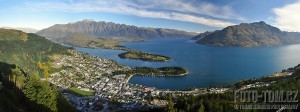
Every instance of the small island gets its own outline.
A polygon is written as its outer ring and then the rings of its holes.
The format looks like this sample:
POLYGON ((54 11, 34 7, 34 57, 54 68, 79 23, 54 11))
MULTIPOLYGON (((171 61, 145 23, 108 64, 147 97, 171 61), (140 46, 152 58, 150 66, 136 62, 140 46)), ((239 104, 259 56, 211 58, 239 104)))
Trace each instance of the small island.
POLYGON ((151 76, 183 76, 189 73, 188 72, 188 71, 182 67, 162 67, 158 68, 142 67, 135 67, 128 71, 115 71, 114 73, 115 75, 120 74, 126 74, 130 76, 134 75, 151 76))
POLYGON ((131 50, 126 52, 125 52, 118 55, 119 57, 124 59, 126 58, 138 60, 148 61, 155 62, 165 62, 170 61, 170 57, 164 56, 161 55, 148 53, 139 51, 131 50))

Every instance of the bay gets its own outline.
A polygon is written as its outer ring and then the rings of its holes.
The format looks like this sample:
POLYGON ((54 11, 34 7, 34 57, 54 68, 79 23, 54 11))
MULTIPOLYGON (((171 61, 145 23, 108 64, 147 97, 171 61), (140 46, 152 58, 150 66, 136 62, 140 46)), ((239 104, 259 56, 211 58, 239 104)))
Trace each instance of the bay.
POLYGON ((156 77, 134 76, 130 79, 129 83, 164 89, 177 89, 177 90, 195 87, 222 86, 223 85, 232 84, 237 81, 245 79, 256 78, 271 74, 296 65, 300 63, 300 45, 290 45, 266 47, 253 47, 249 48, 237 47, 221 47, 200 45, 189 39, 183 38, 166 38, 162 39, 155 39, 144 42, 126 42, 121 44, 124 46, 141 51, 163 55, 173 58, 170 62, 150 62, 119 58, 117 55, 125 51, 117 50, 98 49, 80 48, 75 48, 76 50, 84 52, 94 56, 102 57, 114 60, 120 64, 134 67, 137 66, 156 67, 171 66, 180 66, 185 68, 190 72, 188 75, 180 77, 156 77))

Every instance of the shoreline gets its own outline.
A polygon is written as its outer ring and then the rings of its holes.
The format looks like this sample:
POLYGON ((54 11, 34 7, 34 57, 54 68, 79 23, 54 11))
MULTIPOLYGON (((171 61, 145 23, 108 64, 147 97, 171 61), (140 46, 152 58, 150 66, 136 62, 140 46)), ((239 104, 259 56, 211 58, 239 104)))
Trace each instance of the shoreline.
POLYGON ((130 74, 128 78, 126 79, 126 83, 129 83, 129 81, 133 76, 138 75, 142 76, 145 77, 143 76, 150 77, 181 77, 189 74, 188 70, 186 73, 184 73, 177 75, 167 75, 163 76, 159 75, 158 76, 152 75, 148 75, 134 74, 130 74))
POLYGON ((129 83, 129 80, 135 75, 131 74, 130 74, 128 78, 126 79, 126 83, 129 83))

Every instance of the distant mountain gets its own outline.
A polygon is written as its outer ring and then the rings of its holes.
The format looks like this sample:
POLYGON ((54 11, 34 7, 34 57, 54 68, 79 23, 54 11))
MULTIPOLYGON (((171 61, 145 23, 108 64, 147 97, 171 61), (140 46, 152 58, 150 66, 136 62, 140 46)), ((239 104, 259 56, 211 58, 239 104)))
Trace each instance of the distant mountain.
MULTIPOLYGON (((214 32, 216 31, 206 31, 206 32, 201 33, 198 35, 192 38, 192 40, 199 40, 205 37, 214 32)), ((215 30, 217 31, 219 30, 215 30)))
POLYGON ((76 32, 92 36, 99 37, 114 37, 133 38, 159 38, 188 37, 190 38, 197 35, 197 33, 183 31, 170 29, 154 28, 139 27, 130 25, 111 23, 113 22, 104 22, 102 21, 98 22, 90 20, 82 20, 84 21, 79 21, 74 23, 64 24, 57 24, 48 28, 42 30, 37 32, 36 34, 49 38, 62 38, 68 36, 69 34, 76 33, 76 32))
POLYGON ((115 37, 111 38, 102 38, 88 35, 76 32, 77 33, 72 33, 62 38, 58 38, 51 40, 59 43, 60 43, 64 45, 68 45, 80 47, 87 47, 91 48, 102 47, 108 48, 116 46, 121 42, 129 40, 130 39, 124 38, 119 38, 115 37))
POLYGON ((243 47, 264 46, 280 45, 289 44, 299 44, 300 42, 300 33, 294 32, 284 32, 277 28, 267 24, 265 22, 261 21, 262 22, 257 22, 248 24, 246 23, 242 23, 238 25, 232 26, 227 27, 222 30, 211 33, 203 37, 204 34, 196 36, 195 38, 199 37, 201 39, 198 39, 197 43, 206 45, 225 46, 239 46, 243 47))
POLYGON ((17 27, 0 27, 0 28, 9 29, 13 29, 22 31, 28 33, 34 33, 38 31, 39 30, 31 28, 17 27))

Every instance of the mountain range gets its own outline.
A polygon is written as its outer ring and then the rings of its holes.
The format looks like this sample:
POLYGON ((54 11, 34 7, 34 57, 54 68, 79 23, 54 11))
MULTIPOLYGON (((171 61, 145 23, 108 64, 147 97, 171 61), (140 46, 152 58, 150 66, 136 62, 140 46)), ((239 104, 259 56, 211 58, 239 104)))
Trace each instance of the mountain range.
POLYGON ((131 26, 133 25, 118 24, 111 22, 106 22, 102 21, 98 22, 91 20, 82 20, 84 21, 79 21, 74 23, 62 24, 57 24, 48 28, 42 30, 37 32, 36 34, 52 39, 65 37, 73 33, 80 33, 91 36, 100 37, 112 37, 133 38, 144 38, 148 39, 153 38, 160 38, 181 37, 186 37, 190 38, 195 36, 198 34, 196 33, 177 30, 171 29, 153 28, 143 27, 131 26))
POLYGON ((229 46, 244 47, 265 46, 281 45, 292 44, 299 44, 300 42, 300 33, 294 32, 286 32, 282 31, 279 29, 270 25, 269 25, 262 21, 258 22, 250 23, 242 23, 238 25, 233 26, 229 26, 221 30, 219 30, 212 32, 207 32, 200 34, 192 39, 198 40, 197 41, 197 43, 206 45, 221 46, 229 46))
POLYGON ((99 43, 105 38, 109 39, 115 37, 127 39, 142 39, 165 38, 171 38, 182 37, 189 38, 194 37, 191 39, 197 40, 197 43, 205 45, 222 46, 247 47, 262 46, 284 45, 289 44, 296 44, 300 43, 300 33, 294 32, 288 32, 282 31, 278 28, 267 24, 263 21, 251 23, 242 23, 238 25, 230 26, 223 29, 210 32, 206 32, 199 34, 193 32, 189 32, 171 29, 154 28, 144 27, 140 27, 129 25, 101 21, 97 22, 92 20, 85 20, 66 24, 57 24, 50 27, 37 32, 36 34, 46 37, 51 40, 55 40, 61 43, 67 43, 79 46, 86 45, 96 38, 100 38, 99 43))

